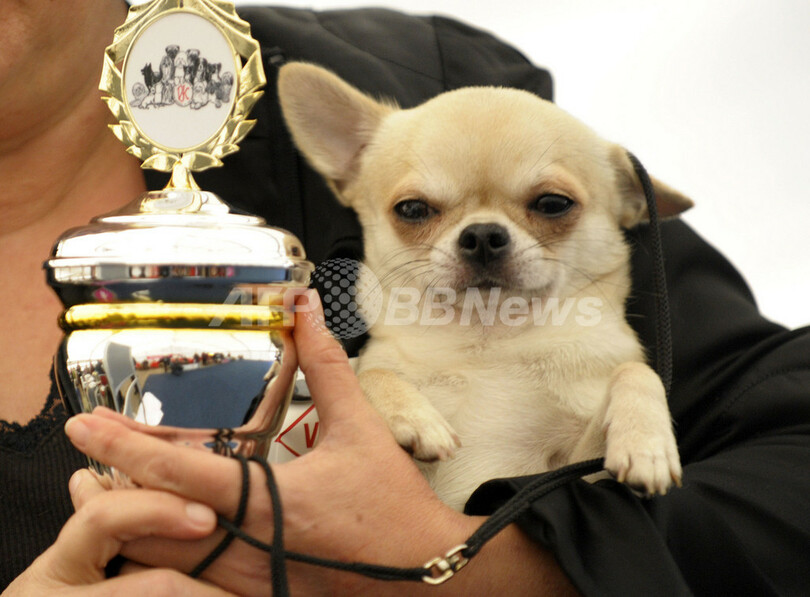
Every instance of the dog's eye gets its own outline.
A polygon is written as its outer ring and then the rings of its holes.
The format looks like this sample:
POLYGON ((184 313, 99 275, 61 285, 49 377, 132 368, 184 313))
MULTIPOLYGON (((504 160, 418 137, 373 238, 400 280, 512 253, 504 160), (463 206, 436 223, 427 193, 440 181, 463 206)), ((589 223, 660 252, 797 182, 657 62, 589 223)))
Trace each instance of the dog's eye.
POLYGON ((546 194, 535 198, 529 205, 530 209, 537 212, 546 217, 552 218, 561 216, 569 212, 576 203, 569 198, 562 195, 554 194, 546 194))
POLYGON ((429 205, 425 201, 418 199, 409 199, 398 202, 394 207, 394 211, 401 220, 414 223, 420 222, 426 220, 436 214, 437 210, 429 205))

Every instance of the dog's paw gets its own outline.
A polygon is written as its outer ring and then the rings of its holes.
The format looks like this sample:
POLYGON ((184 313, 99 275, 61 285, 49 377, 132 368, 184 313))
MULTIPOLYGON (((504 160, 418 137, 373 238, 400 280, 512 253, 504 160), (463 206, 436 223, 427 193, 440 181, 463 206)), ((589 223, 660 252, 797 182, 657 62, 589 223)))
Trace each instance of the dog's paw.
POLYGON ((607 434, 607 441, 605 467, 617 480, 649 496, 666 494, 673 485, 681 486, 682 471, 676 442, 671 430, 657 432, 651 431, 638 431, 612 432, 609 427, 607 434))
POLYGON ((413 411, 406 413, 400 413, 388 419, 388 424, 397 442, 418 460, 426 462, 449 459, 453 457, 457 448, 461 447, 460 439, 454 430, 439 413, 413 411))
POLYGON ((367 398, 386 422, 396 441, 419 461, 430 462, 452 458, 461 444, 460 440, 456 432, 441 414, 417 388, 392 371, 374 368, 361 371, 358 375, 358 379, 367 398))

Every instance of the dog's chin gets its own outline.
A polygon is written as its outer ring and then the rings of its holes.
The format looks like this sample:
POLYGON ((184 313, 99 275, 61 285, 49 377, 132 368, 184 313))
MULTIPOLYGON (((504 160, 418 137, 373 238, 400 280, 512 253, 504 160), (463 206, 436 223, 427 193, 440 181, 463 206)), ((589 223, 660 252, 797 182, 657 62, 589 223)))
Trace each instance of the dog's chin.
POLYGON ((466 263, 448 263, 437 262, 432 270, 430 279, 422 279, 427 288, 442 288, 452 290, 459 297, 470 292, 478 292, 483 295, 490 295, 494 290, 504 299, 510 296, 548 298, 559 289, 561 279, 552 271, 529 271, 517 268, 509 263, 486 267, 473 267, 466 263))
POLYGON ((511 286, 510 282, 497 277, 478 277, 471 280, 462 287, 463 291, 472 288, 477 288, 481 290, 491 290, 495 288, 499 288, 503 289, 511 286))
POLYGON ((555 283, 543 281, 523 280, 503 273, 494 275, 489 273, 486 274, 476 274, 458 279, 454 289, 459 294, 473 291, 488 295, 493 292, 499 292, 502 298, 513 296, 548 298, 555 287, 555 283))

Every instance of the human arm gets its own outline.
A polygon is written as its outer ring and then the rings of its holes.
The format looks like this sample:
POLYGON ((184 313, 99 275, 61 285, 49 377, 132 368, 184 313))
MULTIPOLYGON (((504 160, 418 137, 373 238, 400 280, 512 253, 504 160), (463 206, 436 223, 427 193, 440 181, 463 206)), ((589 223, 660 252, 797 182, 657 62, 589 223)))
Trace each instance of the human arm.
MULTIPOLYGON (((383 422, 363 397, 342 349, 325 331, 322 321, 315 326, 299 314, 295 331, 298 354, 320 416, 321 440, 313 451, 297 460, 273 467, 283 506, 286 549, 325 558, 407 567, 419 566, 462 542, 482 523, 482 518, 463 515, 441 504, 408 455, 396 444, 383 422)), ((234 517, 241 485, 239 464, 234 460, 170 444, 139 433, 135 425, 105 412, 75 417, 66 430, 79 449, 127 473, 143 487, 164 490, 207 503, 226 517, 234 517)), ((529 541, 514 525, 502 532, 448 583, 433 591, 437 594, 497 594, 507 586, 513 595, 566 594, 570 587, 549 553, 529 541)), ((290 562, 288 569, 292 594, 408 594, 426 590, 423 584, 377 581, 347 573, 290 562)), ((202 576, 239 594, 269 594, 269 556, 237 540, 202 576)), ((220 539, 220 534, 194 545, 154 539, 137 540, 124 546, 123 555, 147 565, 169 565, 189 572, 220 539)), ((242 529, 265 542, 270 542, 272 511, 259 466, 252 466, 248 513, 242 529)))

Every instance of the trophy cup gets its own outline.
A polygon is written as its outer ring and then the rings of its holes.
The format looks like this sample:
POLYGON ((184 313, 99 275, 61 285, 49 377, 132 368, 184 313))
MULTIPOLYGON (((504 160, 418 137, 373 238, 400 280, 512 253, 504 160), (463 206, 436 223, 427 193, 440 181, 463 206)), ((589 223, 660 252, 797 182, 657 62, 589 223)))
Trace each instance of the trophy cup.
MULTIPOLYGON (((66 308, 59 320, 65 334, 54 360, 55 375, 63 402, 70 414, 89 412, 103 405, 144 424, 158 437, 220 453, 267 456, 273 436, 279 431, 292 395, 297 365, 291 339, 292 313, 287 293, 307 287, 313 268, 297 238, 285 231, 267 226, 261 218, 233 213, 218 196, 200 189, 190 173, 221 165, 254 124, 245 118, 262 93, 265 81, 258 45, 230 3, 219 0, 157 0, 131 8, 126 22, 116 30, 113 44, 107 48, 100 89, 118 122, 110 127, 131 153, 143 161, 143 167, 173 173, 166 189, 146 193, 121 210, 95 218, 89 225, 67 231, 58 239, 45 266, 48 281, 66 308)), ((115 471, 91 459, 92 468, 121 482, 127 481, 115 471)))

